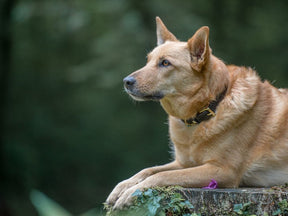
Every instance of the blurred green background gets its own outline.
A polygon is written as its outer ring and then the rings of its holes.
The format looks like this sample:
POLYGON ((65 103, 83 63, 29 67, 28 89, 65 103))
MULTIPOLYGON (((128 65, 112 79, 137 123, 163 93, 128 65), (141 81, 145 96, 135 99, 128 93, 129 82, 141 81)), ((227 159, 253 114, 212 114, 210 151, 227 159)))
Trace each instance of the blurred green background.
POLYGON ((0 0, 1 9, 0 92, 1 107, 0 114, 0 151, 1 157, 0 172, 1 176, 0 215, 27 215, 31 216, 38 215, 31 203, 29 196, 32 189, 40 190, 76 216, 94 208, 102 209, 102 204, 116 183, 149 166, 170 162, 167 116, 156 102, 134 103, 123 91, 122 80, 125 76, 144 65, 146 54, 156 45, 155 16, 160 16, 169 29, 181 40, 187 40, 200 27, 207 24, 210 28, 210 44, 214 54, 228 63, 250 66, 256 69, 262 78, 269 80, 279 87, 288 87, 288 1, 284 0, 243 0, 239 1, 223 0, 179 0, 175 1, 159 0, 80 0, 0 0))

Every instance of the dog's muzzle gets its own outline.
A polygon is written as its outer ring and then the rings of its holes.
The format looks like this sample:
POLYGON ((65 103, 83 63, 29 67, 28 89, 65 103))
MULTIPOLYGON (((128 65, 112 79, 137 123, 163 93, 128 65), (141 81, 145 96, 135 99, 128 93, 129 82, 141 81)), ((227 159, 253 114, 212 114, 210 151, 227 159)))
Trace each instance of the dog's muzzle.
POLYGON ((123 79, 125 91, 130 95, 133 99, 141 101, 146 100, 152 100, 156 101, 161 100, 164 96, 163 94, 159 92, 155 92, 151 94, 149 94, 139 91, 138 87, 137 89, 137 84, 136 79, 132 76, 127 76, 127 77, 123 79))

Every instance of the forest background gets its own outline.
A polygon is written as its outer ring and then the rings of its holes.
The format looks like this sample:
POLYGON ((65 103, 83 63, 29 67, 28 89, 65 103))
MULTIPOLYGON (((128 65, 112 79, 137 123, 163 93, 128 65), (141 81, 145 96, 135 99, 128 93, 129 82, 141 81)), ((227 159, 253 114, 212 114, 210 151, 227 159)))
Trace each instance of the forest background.
POLYGON ((123 90, 122 78, 144 65, 146 61, 146 55, 156 45, 155 16, 160 16, 169 29, 181 40, 188 40, 200 26, 206 25, 210 26, 210 45, 215 55, 230 64, 250 66, 256 69, 261 77, 268 80, 278 87, 288 87, 288 1, 284 0, 233 0, 179 0, 175 1, 159 0, 80 0, 0 0, 0 7, 0 176, 0 215, 27 215, 31 216, 38 215, 30 199, 31 190, 37 189, 58 203, 74 215, 78 215, 91 209, 100 209, 108 194, 118 182, 130 176, 143 168, 154 165, 168 163, 171 159, 168 134, 167 116, 157 102, 134 103, 123 90))

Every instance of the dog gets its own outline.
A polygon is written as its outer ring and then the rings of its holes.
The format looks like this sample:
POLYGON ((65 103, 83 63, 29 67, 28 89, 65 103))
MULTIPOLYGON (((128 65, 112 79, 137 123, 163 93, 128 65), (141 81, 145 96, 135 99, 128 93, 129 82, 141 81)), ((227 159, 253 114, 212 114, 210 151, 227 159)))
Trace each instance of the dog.
POLYGON ((205 26, 201 28, 186 42, 181 42, 169 31, 160 18, 156 16, 157 32, 157 47, 148 54, 147 65, 123 79, 126 92, 134 99, 138 101, 145 101, 149 100, 158 101, 169 116, 169 130, 170 138, 174 146, 175 160, 165 165, 146 168, 130 178, 119 183, 109 196, 106 202, 116 209, 122 209, 133 201, 132 195, 135 190, 159 186, 178 185, 184 187, 194 187, 198 188, 207 186, 212 179, 216 180, 219 188, 235 188, 243 186, 256 187, 268 187, 282 184, 288 181, 288 91, 284 89, 278 89, 266 81, 262 81, 255 71, 248 67, 240 67, 233 65, 228 65, 213 55, 209 43, 209 28, 205 26))

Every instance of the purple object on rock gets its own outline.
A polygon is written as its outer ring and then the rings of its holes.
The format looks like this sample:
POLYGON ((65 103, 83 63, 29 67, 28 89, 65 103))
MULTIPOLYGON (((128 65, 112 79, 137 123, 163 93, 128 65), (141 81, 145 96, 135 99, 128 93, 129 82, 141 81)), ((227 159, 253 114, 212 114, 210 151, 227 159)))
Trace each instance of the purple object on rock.
POLYGON ((202 188, 205 189, 216 189, 218 184, 217 185, 217 181, 213 179, 212 179, 208 186, 202 188))

